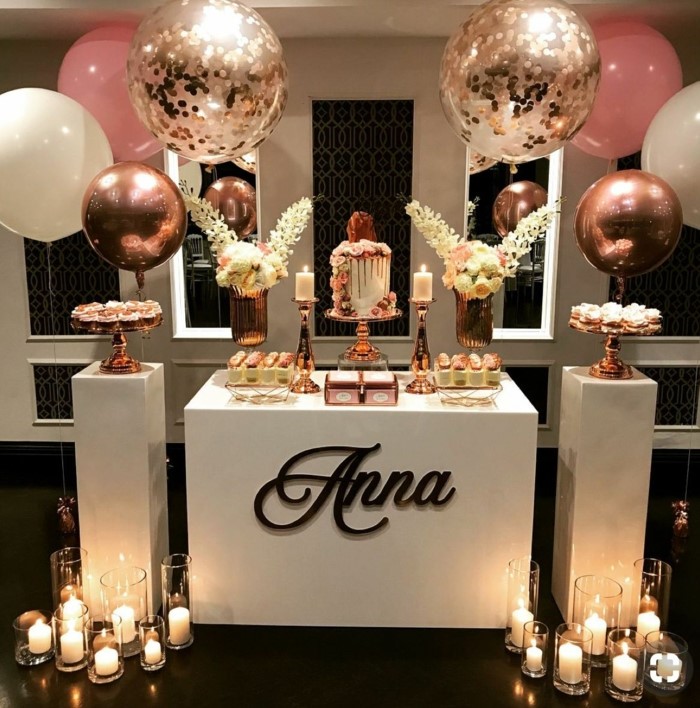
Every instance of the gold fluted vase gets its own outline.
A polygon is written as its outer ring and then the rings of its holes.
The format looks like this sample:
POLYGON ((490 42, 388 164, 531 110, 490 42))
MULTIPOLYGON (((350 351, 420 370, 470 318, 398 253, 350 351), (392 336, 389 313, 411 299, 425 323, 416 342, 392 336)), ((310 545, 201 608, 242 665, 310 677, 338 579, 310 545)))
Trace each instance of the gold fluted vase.
POLYGON ((268 289, 245 290, 230 285, 229 289, 230 301, 230 319, 232 335, 234 342, 243 347, 255 347, 263 343, 267 337, 268 324, 267 303, 268 289))
POLYGON ((456 301, 456 337, 460 345, 468 349, 475 350, 481 349, 491 343, 493 335, 493 314, 492 310, 493 300, 493 293, 484 298, 469 298, 466 294, 454 289, 456 301))

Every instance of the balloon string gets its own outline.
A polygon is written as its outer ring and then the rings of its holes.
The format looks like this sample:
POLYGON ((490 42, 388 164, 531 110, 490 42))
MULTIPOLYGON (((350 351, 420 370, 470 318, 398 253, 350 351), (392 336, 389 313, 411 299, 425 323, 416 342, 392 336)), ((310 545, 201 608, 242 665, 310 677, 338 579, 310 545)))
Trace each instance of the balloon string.
POLYGON ((51 264, 51 243, 47 241, 46 245, 48 284, 50 316, 52 329, 52 340, 54 364, 54 382, 58 399, 57 403, 58 407, 57 415, 61 466, 63 495, 66 496, 66 480, 64 454, 62 422, 61 414, 64 401, 59 384, 58 377, 57 349, 56 344, 56 327, 54 311, 54 299, 53 282, 51 264))
POLYGON ((517 174, 518 170, 517 166, 515 163, 511 163, 510 165, 509 172, 510 170, 511 179, 512 181, 512 175, 513 175, 517 174))
POLYGON ((609 160, 608 166, 606 174, 610 174, 615 171, 616 171, 616 165, 617 161, 616 158, 613 158, 609 160))

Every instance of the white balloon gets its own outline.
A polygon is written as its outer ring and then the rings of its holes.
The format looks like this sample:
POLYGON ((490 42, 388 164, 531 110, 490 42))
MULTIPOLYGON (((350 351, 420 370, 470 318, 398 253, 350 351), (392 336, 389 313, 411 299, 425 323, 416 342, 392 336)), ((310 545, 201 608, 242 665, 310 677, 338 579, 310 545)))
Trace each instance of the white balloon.
POLYGON ((195 196, 200 196, 202 184, 202 178, 201 165, 199 162, 189 161, 185 161, 187 162, 179 167, 179 181, 185 181, 188 187, 192 189, 195 196))
POLYGON ((85 190, 97 173, 113 164, 112 152, 106 136, 95 118, 73 99, 53 91, 36 88, 23 88, 0 94, 0 224, 19 235, 45 242, 51 242, 81 230, 82 201, 85 190))
POLYGON ((700 228, 700 82, 696 82, 683 89, 666 102, 654 117, 646 133, 642 149, 641 162, 643 170, 653 173, 668 182, 679 197, 683 212, 683 222, 691 227, 700 228))

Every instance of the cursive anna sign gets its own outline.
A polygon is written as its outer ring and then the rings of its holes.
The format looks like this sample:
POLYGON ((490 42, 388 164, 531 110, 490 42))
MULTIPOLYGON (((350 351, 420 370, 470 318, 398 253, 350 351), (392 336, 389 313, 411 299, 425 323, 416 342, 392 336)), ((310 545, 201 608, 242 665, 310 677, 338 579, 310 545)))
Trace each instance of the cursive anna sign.
POLYGON ((454 495, 456 490, 451 484, 451 471, 428 471, 416 483, 416 475, 411 471, 392 471, 384 482, 379 471, 359 471, 368 456, 381 448, 378 442, 371 447, 327 446, 308 449, 293 456, 283 464, 277 476, 263 485, 255 496, 254 509, 257 519, 266 527, 276 530, 296 529, 311 521, 332 498, 333 516, 337 527, 343 532, 356 535, 368 534, 387 526, 390 520, 385 516, 374 524, 363 528, 351 527, 343 514, 359 499, 360 506, 367 508, 383 507, 393 495, 393 502, 401 508, 413 504, 419 507, 431 505, 438 507, 446 505, 454 495), (265 514, 265 503, 271 495, 276 495, 279 501, 289 506, 298 508, 300 512, 298 517, 288 523, 276 523, 265 514), (335 468, 326 475, 306 473, 298 470, 306 462, 320 456, 339 456, 343 456, 335 468), (312 485, 320 487, 315 499, 312 485))

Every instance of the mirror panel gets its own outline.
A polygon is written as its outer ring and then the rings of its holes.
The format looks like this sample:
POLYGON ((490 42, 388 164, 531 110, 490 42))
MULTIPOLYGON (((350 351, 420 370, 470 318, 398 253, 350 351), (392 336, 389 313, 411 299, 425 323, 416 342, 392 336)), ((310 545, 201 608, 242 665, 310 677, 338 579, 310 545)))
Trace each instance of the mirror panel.
MULTIPOLYGON (((494 297, 494 339, 553 339, 554 295, 556 291, 556 266, 558 250, 559 214, 549 228, 544 243, 537 244, 521 260, 523 267, 515 277, 506 279, 502 288, 494 297)), ((558 151, 549 156, 519 165, 517 173, 511 175, 509 164, 498 163, 485 170, 474 175, 469 175, 469 149, 467 149, 466 170, 466 194, 469 201, 479 200, 472 221, 472 238, 481 240, 494 246, 501 241, 493 225, 492 210, 495 199, 502 190, 512 182, 524 180, 535 182, 547 190, 549 204, 554 204, 561 195, 563 151, 558 151)), ((464 232, 469 229, 465 218, 464 232)))
MULTIPOLYGON (((229 299, 227 290, 218 286, 215 281, 216 262, 209 249, 208 240, 196 224, 188 217, 187 236, 180 254, 172 259, 170 263, 174 334, 174 338, 230 338, 229 309, 229 299)), ((260 214, 260 196, 257 190, 258 174, 242 168, 239 163, 228 162, 212 166, 183 160, 173 153, 167 151, 166 170, 169 176, 178 183, 183 179, 200 198, 215 181, 224 177, 236 177, 248 183, 255 191, 257 226, 247 238, 253 242, 261 231, 260 214)), ((257 164, 257 151, 254 158, 257 164)))

